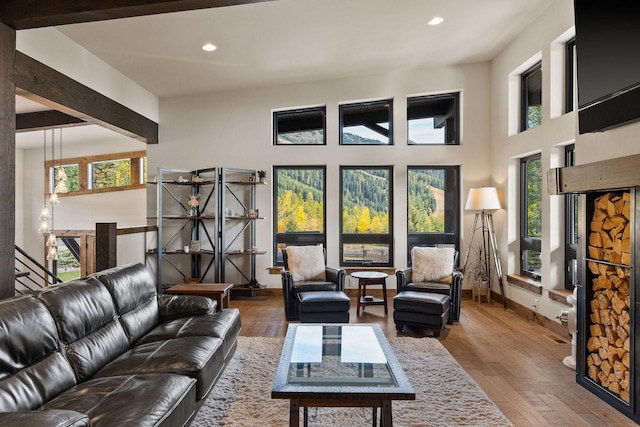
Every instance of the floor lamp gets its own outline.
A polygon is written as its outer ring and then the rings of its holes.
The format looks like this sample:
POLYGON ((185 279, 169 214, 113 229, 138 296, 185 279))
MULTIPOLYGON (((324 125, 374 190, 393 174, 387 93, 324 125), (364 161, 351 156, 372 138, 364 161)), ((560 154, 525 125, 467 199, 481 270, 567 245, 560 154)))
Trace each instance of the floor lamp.
POLYGON ((498 255, 497 245, 491 211, 501 209, 499 198, 495 187, 483 187, 479 188, 471 188, 468 197, 465 209, 469 211, 476 211, 471 236, 464 263, 466 268, 476 231, 481 230, 483 252, 485 259, 484 261, 490 278, 490 274, 491 256, 493 259, 496 270, 496 275, 498 280, 503 302, 504 308, 507 309, 506 297, 504 293, 503 280, 503 276, 500 259, 498 255))

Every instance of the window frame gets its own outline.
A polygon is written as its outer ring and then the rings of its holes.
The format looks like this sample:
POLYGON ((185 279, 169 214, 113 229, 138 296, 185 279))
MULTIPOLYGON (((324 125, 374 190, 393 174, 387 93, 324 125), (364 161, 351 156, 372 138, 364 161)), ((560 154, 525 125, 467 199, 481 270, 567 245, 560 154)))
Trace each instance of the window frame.
MULTIPOLYGON (((564 288, 573 292, 577 279, 577 260, 578 244, 576 235, 578 218, 577 215, 578 194, 566 194, 565 199, 565 272, 564 288)), ((565 167, 570 167, 575 166, 575 144, 570 144, 565 147, 565 167)))
POLYGON ((394 146, 393 129, 393 99, 384 99, 382 100, 368 101, 362 102, 339 104, 339 146, 394 146), (388 111, 388 124, 389 124, 387 133, 388 143, 374 144, 376 143, 348 144, 344 144, 345 122, 345 110, 358 108, 363 109, 369 107, 381 106, 385 107, 388 111))
MULTIPOLYGON (((450 93, 415 96, 407 98, 407 144, 413 146, 427 146, 460 145, 460 92, 450 92, 450 93), (454 134, 451 141, 447 141, 445 130, 445 141, 442 143, 417 143, 412 141, 409 137, 410 135, 409 128, 412 118, 411 119, 412 114, 410 110, 412 107, 410 106, 411 102, 428 101, 443 101, 447 100, 453 100, 453 125, 451 130, 454 134)), ((447 131, 450 127, 446 127, 447 131)))
POLYGON ((389 267, 393 266, 394 260, 394 246, 393 213, 394 203, 393 190, 394 192, 393 177, 394 169, 393 165, 370 165, 350 166, 340 166, 339 203, 339 255, 340 265, 344 267, 389 267), (389 180, 388 185, 389 189, 388 208, 388 234, 378 234, 345 233, 343 229, 343 218, 344 202, 343 198, 344 190, 344 172, 348 170, 379 170, 386 169, 389 173, 389 180), (389 251, 389 261, 385 263, 367 262, 345 262, 344 257, 344 244, 355 244, 353 243, 372 244, 381 244, 388 245, 389 251))
MULTIPOLYGON (((538 238, 528 236, 528 206, 529 202, 528 191, 528 163, 536 159, 542 161, 540 152, 520 159, 520 204, 519 208, 520 222, 520 274, 527 276, 536 280, 540 280, 543 274, 526 270, 526 264, 525 259, 527 251, 535 251, 542 255, 541 246, 542 237, 538 238)), ((540 184, 542 187, 542 178, 540 184)), ((541 173, 542 171, 542 163, 541 165, 541 173)))
POLYGON ((327 224, 326 209, 327 192, 326 165, 283 165, 279 166, 273 166, 272 172, 273 182, 273 261, 275 266, 284 266, 284 261, 278 257, 279 252, 278 247, 279 244, 292 245, 311 245, 322 244, 326 249, 326 228, 327 224), (321 170, 323 175, 323 196, 322 200, 323 204, 323 232, 302 232, 278 233, 278 170, 321 170))
MULTIPOLYGON (((272 116, 273 136, 273 146, 312 146, 325 145, 327 144, 326 127, 326 106, 316 106, 318 107, 313 107, 293 109, 286 110, 274 111, 272 116), (278 142, 279 131, 280 127, 279 120, 280 116, 291 115, 289 116, 301 115, 309 115, 318 112, 322 115, 322 143, 314 144, 282 144, 278 142)), ((299 129, 298 132, 308 131, 312 129, 299 129)))
POLYGON ((146 189, 146 180, 143 175, 143 171, 145 166, 144 160, 147 155, 146 149, 141 151, 135 151, 89 156, 48 160, 45 163, 46 188, 52 193, 56 181, 54 175, 56 167, 70 165, 78 165, 78 184, 79 190, 65 193, 57 193, 58 197, 63 197, 90 194, 96 194, 110 192, 127 190, 146 189), (123 160, 128 158, 131 162, 130 173, 130 185, 95 189, 91 187, 90 182, 92 178, 89 172, 89 165, 99 162, 123 160))
POLYGON ((565 83, 565 89, 564 93, 565 97, 565 101, 564 110, 565 114, 573 111, 575 107, 574 87, 575 77, 574 69, 575 55, 576 39, 574 37, 565 43, 565 73, 564 77, 565 83))
POLYGON ((456 251, 460 251, 460 225, 461 221, 460 190, 460 166, 454 166, 430 165, 425 166, 421 165, 409 165, 407 168, 407 221, 409 217, 409 203, 410 193, 409 177, 411 170, 440 169, 445 171, 445 233, 410 232, 409 227, 407 222, 407 261, 409 266, 412 266, 411 251, 414 246, 454 246, 456 251), (452 228, 451 232, 446 231, 448 223, 452 228))
POLYGON ((522 132, 536 127, 542 124, 542 113, 540 119, 540 124, 529 128, 528 120, 529 116, 528 111, 530 105, 529 88, 529 80, 535 73, 540 72, 541 85, 540 92, 540 98, 541 114, 542 112, 542 62, 540 61, 522 73, 520 81, 521 82, 520 111, 520 131, 522 132))

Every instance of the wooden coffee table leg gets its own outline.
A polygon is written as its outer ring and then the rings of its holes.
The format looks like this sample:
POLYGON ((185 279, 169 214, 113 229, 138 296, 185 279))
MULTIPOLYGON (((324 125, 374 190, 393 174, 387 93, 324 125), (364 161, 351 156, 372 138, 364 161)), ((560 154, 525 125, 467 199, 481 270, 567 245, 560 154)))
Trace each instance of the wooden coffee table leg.
POLYGON ((383 293, 384 311, 385 314, 388 314, 387 294, 386 285, 386 281, 387 280, 383 279, 382 284, 383 293))
POLYGON ((382 405, 381 412, 381 426, 386 427, 393 427, 391 401, 387 400, 384 400, 382 405))
POLYGON ((290 413, 289 426, 292 427, 299 427, 299 401, 295 399, 291 399, 290 404, 290 413))

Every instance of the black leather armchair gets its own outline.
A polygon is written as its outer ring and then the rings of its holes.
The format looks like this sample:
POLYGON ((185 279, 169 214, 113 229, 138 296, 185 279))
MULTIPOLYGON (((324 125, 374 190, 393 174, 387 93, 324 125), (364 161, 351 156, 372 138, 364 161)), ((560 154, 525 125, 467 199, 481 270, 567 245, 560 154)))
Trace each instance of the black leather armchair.
POLYGON ((299 303, 298 292, 321 291, 344 291, 346 272, 344 269, 326 266, 326 249, 323 249, 325 278, 322 280, 294 280, 294 276, 289 267, 289 262, 286 247, 282 251, 283 254, 284 268, 281 272, 282 289, 283 293, 286 319, 289 321, 294 321, 299 320, 299 303))
POLYGON ((463 278, 463 274, 456 269, 458 261, 459 254, 456 250, 452 267, 452 278, 451 283, 431 282, 416 282, 412 281, 413 267, 396 271, 397 287, 397 292, 410 291, 426 292, 440 294, 449 295, 451 308, 448 323, 458 322, 460 318, 461 296, 461 291, 463 278))

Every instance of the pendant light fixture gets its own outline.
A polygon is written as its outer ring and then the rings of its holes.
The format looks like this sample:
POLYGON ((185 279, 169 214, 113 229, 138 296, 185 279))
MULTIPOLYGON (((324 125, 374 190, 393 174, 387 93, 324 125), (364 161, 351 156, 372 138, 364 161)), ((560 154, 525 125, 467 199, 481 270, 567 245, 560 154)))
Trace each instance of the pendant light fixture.
MULTIPOLYGON (((49 234, 47 239, 46 246, 49 248, 47 254, 46 259, 54 261, 58 259, 58 255, 57 244, 58 246, 57 237, 55 234, 54 219, 54 207, 59 205, 60 203, 55 188, 49 199, 49 205, 51 205, 51 230, 49 234)), ((55 134, 52 128, 52 165, 55 165, 55 134)))
POLYGON ((66 184, 67 178, 64 168, 62 164, 62 128, 60 128, 59 137, 59 165, 56 174, 56 181, 57 181, 54 192, 57 194, 62 193, 67 193, 68 191, 66 184))
MULTIPOLYGON (((54 206, 58 206, 60 203, 55 187, 52 193, 51 193, 49 197, 48 204, 53 207, 54 206)), ((52 164, 55 170, 55 134, 53 128, 52 130, 52 164)))

